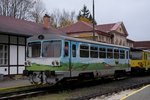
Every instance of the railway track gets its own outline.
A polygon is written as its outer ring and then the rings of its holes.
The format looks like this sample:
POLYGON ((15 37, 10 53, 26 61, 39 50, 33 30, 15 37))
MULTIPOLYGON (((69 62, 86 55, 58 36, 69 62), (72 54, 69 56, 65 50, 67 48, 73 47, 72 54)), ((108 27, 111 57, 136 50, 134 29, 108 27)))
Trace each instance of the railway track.
POLYGON ((92 87, 90 87, 87 89, 78 90, 80 91, 79 95, 78 93, 72 94, 75 96, 71 96, 73 97, 69 99, 72 100, 89 100, 89 99, 104 95, 110 95, 114 93, 115 93, 129 89, 134 89, 139 88, 148 84, 150 84, 150 76, 145 76, 141 77, 133 77, 126 79, 115 81, 110 81, 103 83, 99 84, 101 85, 96 85, 92 87))
POLYGON ((12 100, 20 99, 24 98, 29 97, 40 95, 45 93, 49 91, 49 90, 53 90, 54 91, 53 89, 46 85, 42 85, 44 86, 38 86, 40 87, 37 86, 23 87, 18 88, 4 91, 0 91, 0 100, 9 100, 12 99, 10 100, 14 99, 12 100))
POLYGON ((58 86, 51 87, 47 86, 32 88, 24 90, 15 91, 3 93, 0 93, 0 100, 6 100, 11 99, 15 100, 17 99, 28 98, 38 96, 45 94, 58 93, 63 90, 67 91, 69 89, 70 92, 72 92, 70 100, 88 100, 88 99, 103 95, 106 95, 122 91, 123 90, 134 88, 138 88, 145 85, 150 84, 150 76, 145 76, 141 77, 133 77, 116 81, 114 80, 105 79, 105 80, 86 81, 79 84, 71 84, 73 83, 76 83, 74 82, 70 82, 72 83, 68 84, 62 88, 63 87, 56 87, 58 86), (75 91, 77 92, 74 92, 75 91))

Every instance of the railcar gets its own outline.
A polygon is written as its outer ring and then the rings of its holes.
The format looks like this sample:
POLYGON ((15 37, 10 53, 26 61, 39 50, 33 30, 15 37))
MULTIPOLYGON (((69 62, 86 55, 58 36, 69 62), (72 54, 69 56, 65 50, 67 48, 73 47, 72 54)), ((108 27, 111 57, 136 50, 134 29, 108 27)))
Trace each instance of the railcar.
POLYGON ((25 63, 26 67, 26 71, 25 69, 23 74, 29 76, 30 81, 35 84, 40 83, 45 83, 54 84, 60 81, 65 78, 73 78, 75 77, 80 79, 81 78, 85 79, 86 78, 97 78, 110 77, 112 76, 116 78, 125 74, 130 71, 129 60, 129 54, 130 48, 128 47, 109 44, 93 41, 75 38, 64 36, 53 34, 44 34, 40 35, 36 35, 32 37, 30 37, 27 41, 27 59, 25 63))
POLYGON ((149 73, 150 71, 150 51, 149 50, 145 50, 133 48, 131 48, 130 53, 130 62, 131 60, 130 65, 132 74, 141 74, 141 75, 147 72, 149 73))

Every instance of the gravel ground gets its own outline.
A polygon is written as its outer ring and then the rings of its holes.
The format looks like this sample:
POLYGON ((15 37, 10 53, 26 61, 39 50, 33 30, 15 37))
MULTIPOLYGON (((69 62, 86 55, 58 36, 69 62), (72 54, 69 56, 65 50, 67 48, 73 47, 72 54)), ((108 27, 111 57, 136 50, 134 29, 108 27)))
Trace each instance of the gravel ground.
POLYGON ((104 95, 94 98, 90 99, 91 100, 119 100, 124 97, 129 95, 131 93, 137 90, 138 89, 131 89, 133 90, 128 90, 122 91, 118 93, 114 93, 111 95, 106 95, 108 96, 104 95))
MULTIPOLYGON (((67 100, 65 99, 70 100, 70 99, 73 100, 82 100, 86 99, 84 97, 88 98, 88 99, 92 97, 94 97, 90 100, 119 100, 120 98, 125 96, 129 94, 134 91, 135 91, 135 89, 131 90, 128 88, 130 90, 126 90, 128 86, 129 87, 133 85, 145 82, 150 82, 150 76, 145 76, 147 77, 139 77, 126 79, 117 81, 113 81, 102 83, 98 84, 100 85, 92 86, 87 86, 82 88, 78 88, 73 90, 62 91, 58 93, 54 94, 49 94, 45 95, 32 98, 29 100, 50 100, 48 99, 54 100, 67 100), (110 93, 106 96, 102 95, 104 94, 107 94, 109 90, 110 93), (111 95, 112 94, 109 94, 113 92, 116 92, 111 95), (118 92, 121 91, 123 92, 118 92), (97 98, 93 98, 95 97, 97 98), (101 95, 103 96, 100 96, 101 95), (60 98, 61 96, 61 99, 60 98)), ((138 87, 133 87, 136 88, 138 87)), ((90 84, 89 82, 88 84, 90 84)))

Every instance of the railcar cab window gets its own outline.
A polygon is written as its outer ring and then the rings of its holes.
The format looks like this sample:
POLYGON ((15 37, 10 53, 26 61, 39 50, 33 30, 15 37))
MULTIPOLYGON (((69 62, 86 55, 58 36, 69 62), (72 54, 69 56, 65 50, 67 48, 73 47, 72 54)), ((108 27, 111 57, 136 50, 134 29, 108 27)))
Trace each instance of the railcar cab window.
POLYGON ((98 47, 92 46, 90 48, 90 57, 93 58, 98 58, 98 47))
POLYGON ((113 58, 113 49, 111 48, 107 48, 107 58, 113 58))
POLYGON ((134 52, 131 52, 131 59, 134 60, 142 60, 142 52, 138 51, 134 52))
POLYGON ((68 57, 69 53, 69 44, 66 40, 64 50, 64 57, 68 57))
POLYGON ((120 50, 120 59, 125 59, 125 51, 124 50, 120 50))
POLYGON ((33 43, 28 43, 28 57, 40 57, 41 53, 41 42, 31 42, 33 43))
POLYGON ((60 57, 61 55, 61 41, 59 40, 53 40, 49 41, 44 41, 42 44, 42 57, 60 57))
POLYGON ((81 44, 80 47, 80 57, 87 58, 89 58, 89 46, 85 44, 81 44))
POLYGON ((99 58, 106 58, 106 48, 99 48, 99 58))
POLYGON ((115 59, 119 59, 119 50, 118 49, 114 49, 114 57, 115 59))

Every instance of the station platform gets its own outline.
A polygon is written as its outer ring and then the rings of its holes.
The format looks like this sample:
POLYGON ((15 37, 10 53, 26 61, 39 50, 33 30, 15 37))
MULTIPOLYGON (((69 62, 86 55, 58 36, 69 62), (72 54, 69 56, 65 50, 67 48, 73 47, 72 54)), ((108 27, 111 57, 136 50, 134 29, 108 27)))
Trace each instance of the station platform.
POLYGON ((127 96, 124 97, 120 100, 150 100, 150 84, 132 93, 127 96))
POLYGON ((4 81, 0 81, 0 91, 7 89, 20 87, 32 85, 31 84, 29 81, 30 80, 24 79, 18 79, 16 80, 10 80, 4 81))

